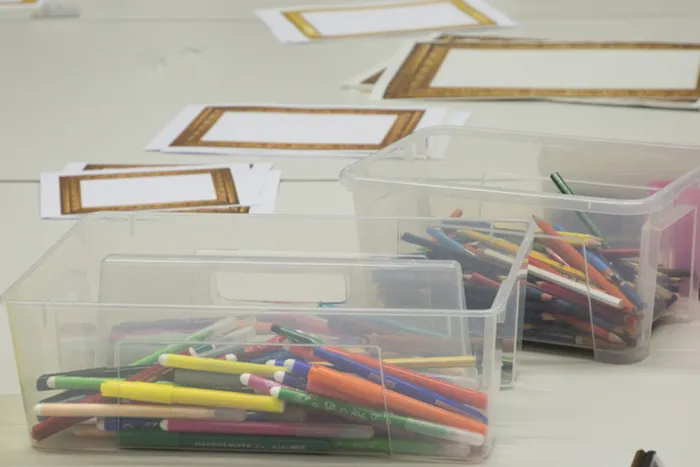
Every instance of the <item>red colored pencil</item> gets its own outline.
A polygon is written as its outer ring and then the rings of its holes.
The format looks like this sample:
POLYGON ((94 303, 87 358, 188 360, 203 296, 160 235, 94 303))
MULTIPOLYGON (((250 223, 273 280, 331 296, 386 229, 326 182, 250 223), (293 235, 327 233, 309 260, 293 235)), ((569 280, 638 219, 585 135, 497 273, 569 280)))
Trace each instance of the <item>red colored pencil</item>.
POLYGON ((499 282, 478 273, 474 272, 473 273, 465 274, 463 277, 469 281, 477 284, 489 286, 499 288, 501 284, 499 282))

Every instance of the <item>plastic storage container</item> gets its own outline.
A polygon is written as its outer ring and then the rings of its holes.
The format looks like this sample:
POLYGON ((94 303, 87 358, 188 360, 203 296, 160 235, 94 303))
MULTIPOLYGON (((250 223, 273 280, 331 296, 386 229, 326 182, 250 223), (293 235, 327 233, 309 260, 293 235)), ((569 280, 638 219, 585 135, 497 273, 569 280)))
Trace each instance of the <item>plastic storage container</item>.
POLYGON ((532 244, 534 225, 520 222, 523 231, 512 265, 500 267, 502 283, 493 288, 465 285, 463 273, 499 266, 463 257, 456 261, 425 253, 427 249, 406 241, 461 229, 492 233, 494 223, 461 219, 384 219, 97 213, 84 218, 2 297, 9 316, 30 436, 37 447, 59 449, 175 448, 207 451, 418 455, 423 457, 481 461, 491 450, 504 353, 513 353, 525 290, 525 261, 532 244), (252 387, 277 376, 287 385, 318 396, 256 386, 265 394, 252 394, 243 383, 239 373, 250 373, 268 379, 246 378, 252 387), (283 359, 301 362, 325 361, 333 365, 294 363, 285 375, 283 359))
MULTIPOLYGON (((536 300, 527 302, 523 340, 592 349, 596 361, 630 363, 642 360, 648 355, 653 322, 662 317, 687 319, 695 317, 698 309, 697 238, 697 194, 700 187, 700 148, 674 147, 444 127, 418 132, 346 168, 341 175, 341 182, 352 191, 358 216, 446 216, 458 208, 469 218, 541 218, 563 235, 583 239, 591 247, 584 257, 588 261, 592 255, 601 260, 572 272, 562 268, 571 258, 562 256, 561 248, 553 249, 551 239, 537 238, 529 266, 529 280, 552 294, 576 308, 578 323, 560 314, 562 310, 536 300), (559 276, 579 284, 562 291, 562 287, 532 273, 534 268, 551 265, 559 276), (619 292, 614 308, 591 297, 601 291, 608 295, 619 292), (564 194, 549 176, 558 172, 571 192, 564 194), (600 281, 592 276, 598 271, 604 276, 600 281), (544 265, 536 260, 555 260, 544 265)), ((581 254, 581 243, 575 245, 581 254)))

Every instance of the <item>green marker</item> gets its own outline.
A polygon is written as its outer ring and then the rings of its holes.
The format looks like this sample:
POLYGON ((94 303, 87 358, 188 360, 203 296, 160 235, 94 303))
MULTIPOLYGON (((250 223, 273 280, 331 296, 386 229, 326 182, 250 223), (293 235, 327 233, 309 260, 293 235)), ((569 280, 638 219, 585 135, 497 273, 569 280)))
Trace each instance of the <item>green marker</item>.
MULTIPOLYGON (((93 390, 99 393, 101 384, 107 381, 118 380, 112 378, 108 379, 104 378, 65 376, 51 376, 46 381, 46 387, 53 389, 68 389, 93 390)), ((173 385, 173 383, 169 381, 158 381, 157 384, 164 384, 173 385)))
POLYGON ((275 324, 271 326, 271 331, 281 336, 286 337, 291 340, 295 343, 302 344, 326 344, 323 340, 317 337, 302 331, 275 324))
POLYGON ((392 437, 391 439, 385 438, 375 438, 367 440, 333 439, 331 442, 335 450, 342 452, 351 452, 380 453, 406 455, 416 455, 465 458, 470 454, 470 448, 468 445, 446 444, 426 442, 396 438, 392 437))
POLYGON ((130 364, 130 366, 145 365, 152 365, 158 362, 158 358, 163 354, 178 353, 185 351, 191 346, 191 342, 201 341, 207 339, 214 339, 236 328, 237 322, 237 318, 225 318, 184 338, 182 342, 169 345, 162 349, 140 359, 130 364))
MULTIPOLYGON (((601 240, 601 243, 604 248, 612 248, 602 233, 597 227, 586 213, 577 211, 576 213, 580 219, 586 226, 590 232, 601 240)), ((550 174, 550 178, 562 194, 575 195, 575 194, 564 180, 562 176, 557 172, 550 174)))
POLYGON ((486 441, 483 435, 465 430, 381 411, 342 401, 283 387, 275 387, 270 389, 270 395, 283 401, 316 409, 344 417, 348 417, 370 423, 379 423, 388 424, 394 427, 431 437, 448 440, 461 444, 480 446, 486 441))
POLYGON ((131 447, 138 448, 167 448, 200 449, 230 451, 245 451, 299 453, 325 453, 332 452, 334 448, 330 440, 323 438, 313 438, 270 436, 221 435, 198 434, 167 432, 156 429, 127 429, 118 431, 117 437, 119 446, 125 448, 131 447))

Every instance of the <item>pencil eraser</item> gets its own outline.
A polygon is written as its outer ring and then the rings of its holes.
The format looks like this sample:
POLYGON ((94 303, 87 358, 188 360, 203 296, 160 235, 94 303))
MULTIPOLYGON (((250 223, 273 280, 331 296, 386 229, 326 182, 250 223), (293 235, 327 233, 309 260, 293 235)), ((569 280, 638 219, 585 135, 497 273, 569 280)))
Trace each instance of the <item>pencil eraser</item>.
POLYGON ((236 355, 234 354, 226 354, 225 357, 226 360, 231 361, 237 361, 238 359, 236 355))
POLYGON ((168 362, 168 355, 166 354, 161 354, 158 359, 158 363, 163 366, 167 366, 168 362))
POLYGON ((248 383, 251 375, 248 373, 245 373, 241 374, 239 379, 243 385, 248 386, 248 383))

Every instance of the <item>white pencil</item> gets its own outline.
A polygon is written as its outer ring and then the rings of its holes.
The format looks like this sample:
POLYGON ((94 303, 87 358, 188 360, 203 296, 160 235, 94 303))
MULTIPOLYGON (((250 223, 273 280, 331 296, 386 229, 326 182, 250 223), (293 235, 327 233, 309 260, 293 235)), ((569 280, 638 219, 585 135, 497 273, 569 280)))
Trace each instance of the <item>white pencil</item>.
MULTIPOLYGON (((625 305, 623 300, 596 289, 587 287, 586 285, 553 273, 532 265, 528 265, 528 271, 537 277, 546 281, 551 282, 573 292, 579 293, 584 296, 590 296, 592 300, 599 302, 618 309, 623 309, 625 305)), ((485 256, 506 264, 512 265, 514 261, 514 257, 489 249, 484 249, 483 252, 485 256)))

